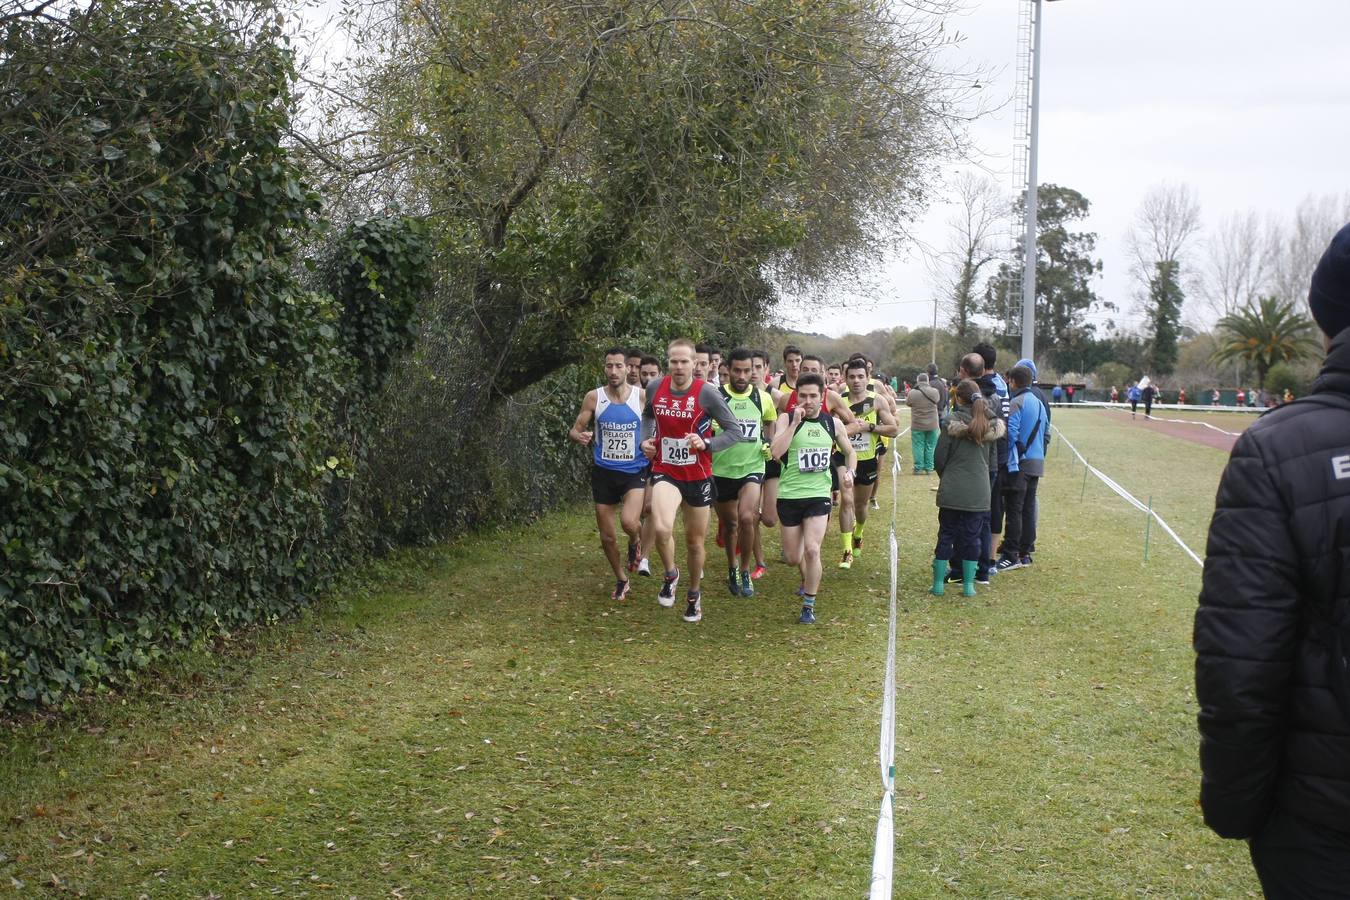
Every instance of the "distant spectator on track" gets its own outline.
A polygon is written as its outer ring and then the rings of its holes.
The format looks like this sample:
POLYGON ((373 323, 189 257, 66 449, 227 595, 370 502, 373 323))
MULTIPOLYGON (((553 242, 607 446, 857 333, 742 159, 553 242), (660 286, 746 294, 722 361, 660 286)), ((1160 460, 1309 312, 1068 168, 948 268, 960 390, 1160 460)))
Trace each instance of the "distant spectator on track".
POLYGON ((1258 398, 1257 390, 1254 388, 1248 390, 1248 406, 1252 408, 1256 407, 1258 398))
POLYGON ((1134 383, 1128 388, 1127 395, 1131 406, 1132 418, 1136 417, 1138 404, 1142 396, 1142 392, 1137 383, 1134 383))
POLYGON ((1313 273, 1308 306, 1324 336, 1327 358, 1309 396, 1262 416, 1238 438, 1219 485, 1194 630, 1201 772, 1200 801, 1206 823, 1222 837, 1247 840, 1254 866, 1267 898, 1345 897, 1350 889, 1350 586, 1350 306, 1350 224, 1337 234, 1313 273))
MULTIPOLYGON (((1145 408, 1145 412, 1146 418, 1150 418, 1152 406, 1159 393, 1158 389, 1149 381, 1142 389, 1141 393, 1145 408)), ((1143 380, 1147 383, 1147 377, 1143 380)))
POLYGON ((1066 387, 1065 395, 1066 393, 1066 402, 1071 404, 1073 402, 1075 394, 1075 386, 1071 384, 1066 387))
POLYGON ((1242 407, 1246 406, 1246 394, 1243 389, 1239 388, 1236 395, 1236 403, 1238 407, 1242 407))
POLYGON ((1117 389, 1113 384, 1110 389, 1110 402, 1114 404, 1115 403, 1119 402, 1119 393, 1117 389))
POLYGON ((1056 404, 1062 403, 1064 394, 1062 386, 1059 384, 1055 384, 1052 389, 1051 395, 1052 401, 1056 404))
POLYGON ((1221 405, 1221 393, 1217 388, 1212 391, 1211 400, 1211 405, 1216 406, 1221 405))
POLYGON ((1184 388, 1181 388, 1178 393, 1178 405, 1185 405, 1186 401, 1186 393, 1184 388))

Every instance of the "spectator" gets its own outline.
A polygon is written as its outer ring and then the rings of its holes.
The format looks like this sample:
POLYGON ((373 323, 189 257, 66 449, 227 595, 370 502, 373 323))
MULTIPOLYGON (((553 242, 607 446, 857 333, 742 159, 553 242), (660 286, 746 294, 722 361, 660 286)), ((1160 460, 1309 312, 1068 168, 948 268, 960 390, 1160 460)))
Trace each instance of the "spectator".
POLYGON ((1001 557, 997 565, 999 573, 1031 565, 1030 548, 1034 544, 1036 527, 1033 512, 1039 479, 1044 473, 1045 442, 1049 427, 1044 405, 1030 390, 1032 377, 1029 368, 1019 365, 1010 372, 1014 386, 1011 398, 1007 425, 1009 452, 1007 468, 1009 480, 1003 489, 1006 521, 1001 557))
POLYGON ((1184 388, 1181 388, 1178 393, 1178 405, 1185 405, 1186 401, 1186 393, 1184 388))
POLYGON ((1221 405, 1221 393, 1217 388, 1212 391, 1211 402, 1212 407, 1221 405))
POLYGON ((1248 390, 1248 406, 1253 408, 1257 406, 1258 396, 1257 390, 1253 388, 1248 390))
POLYGON ((1145 407, 1145 412, 1146 418, 1150 418, 1152 405, 1159 392, 1157 388, 1145 377, 1143 380, 1144 386, 1141 392, 1142 397, 1145 407))
MULTIPOLYGON (((1051 436, 1052 412, 1046 396, 1042 389, 1037 386, 1038 369, 1032 360, 1024 358, 1017 361, 1017 365, 1027 368, 1031 374, 1031 383, 1029 389, 1041 403, 1045 411, 1046 420, 1044 445, 1048 452, 1051 436)), ((1032 518, 1038 529, 1039 523, 1039 502, 1037 497, 1032 504, 1032 518)), ((1028 560, 1035 551, 1034 536, 1027 550, 1028 560)))
POLYGON ((934 555, 932 595, 942 596, 950 560, 959 559, 964 596, 975 596, 975 583, 989 584, 987 570, 981 581, 978 563, 982 527, 988 512, 991 498, 987 475, 995 453, 995 444, 1005 428, 1003 420, 990 414, 989 405, 975 381, 966 378, 957 385, 957 405, 939 438, 936 465, 940 480, 936 501, 939 508, 939 533, 934 555))
POLYGON ((929 382, 927 372, 916 375, 916 384, 906 395, 906 404, 911 410, 911 445, 913 457, 913 473, 917 475, 934 471, 933 454, 938 438, 940 397, 938 392, 929 382))
MULTIPOLYGON (((1000 520, 1001 531, 1002 499, 1000 488, 1002 469, 1006 464, 1007 442, 1005 433, 997 440, 995 455, 990 464, 989 478, 991 489, 990 510, 984 514, 981 529, 980 554, 977 567, 976 583, 984 584, 994 569, 992 528, 996 515, 1000 520), (1004 457, 999 460, 1000 447, 1004 457)), ((1007 400, 999 395, 994 378, 996 374, 985 370, 983 358, 979 353, 973 352, 961 358, 958 370, 959 380, 969 379, 975 381, 986 401, 988 414, 992 418, 996 417, 1006 423, 1008 407, 1007 400)), ((954 558, 947 580, 956 581, 962 580, 962 573, 954 558)))
POLYGON ((1062 402, 1064 393, 1061 384, 1055 384, 1052 389, 1051 396, 1054 403, 1058 404, 1062 402))
POLYGON ((1132 418, 1136 418, 1138 403, 1142 396, 1142 391, 1136 382, 1128 387, 1127 395, 1131 406, 1132 418))
POLYGON ((949 407, 949 386, 946 381, 939 376, 937 366, 931 362, 926 369, 929 383, 939 392, 940 402, 938 413, 940 422, 946 418, 949 407))
POLYGON ((1119 402, 1119 393, 1116 387, 1113 384, 1110 389, 1110 402, 1114 404, 1115 403, 1119 402))
POLYGON ((1075 386, 1071 384, 1066 387, 1066 398, 1067 402, 1071 404, 1073 402, 1075 394, 1075 386))
POLYGON ((1282 402, 1286 404, 1293 402, 1294 398, 1292 391, 1287 387, 1284 392, 1282 402))
POLYGON ((1200 801, 1206 823, 1222 837, 1249 841, 1250 856, 1267 897, 1345 897, 1350 884, 1350 664, 1350 461, 1345 438, 1350 431, 1350 225, 1339 231, 1313 273, 1308 303, 1328 353, 1311 395, 1261 417, 1237 439, 1218 489, 1194 631, 1201 773, 1200 801))
POLYGON ((1236 395, 1236 405, 1243 408, 1246 404, 1246 393, 1240 388, 1239 388, 1236 395))

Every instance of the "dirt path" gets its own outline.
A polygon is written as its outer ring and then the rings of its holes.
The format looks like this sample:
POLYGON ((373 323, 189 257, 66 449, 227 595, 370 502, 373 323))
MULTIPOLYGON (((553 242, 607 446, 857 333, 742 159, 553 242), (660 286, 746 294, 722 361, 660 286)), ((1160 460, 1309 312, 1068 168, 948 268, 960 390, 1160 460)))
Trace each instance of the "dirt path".
MULTIPOLYGON (((1229 429, 1215 430, 1221 426, 1209 427, 1199 424, 1191 424, 1162 420, 1185 417, 1169 412, 1160 412, 1158 418, 1146 419, 1141 410, 1134 422, 1139 427, 1225 451, 1230 452, 1238 436, 1229 429)), ((1127 411, 1106 410, 1109 415, 1118 416, 1128 416, 1127 411)))

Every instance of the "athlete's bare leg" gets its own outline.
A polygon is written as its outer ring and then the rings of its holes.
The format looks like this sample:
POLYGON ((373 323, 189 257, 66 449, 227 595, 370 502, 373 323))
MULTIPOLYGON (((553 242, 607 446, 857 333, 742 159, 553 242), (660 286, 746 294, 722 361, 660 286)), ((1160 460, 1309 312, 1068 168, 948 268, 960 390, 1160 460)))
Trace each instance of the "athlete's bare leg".
MULTIPOLYGON (((678 487, 668 482, 656 482, 652 487, 652 511, 651 520, 654 532, 654 541, 660 560, 663 572, 670 572, 676 570, 673 533, 675 517, 683 502, 682 495, 678 487)), ((686 529, 689 524, 686 517, 686 529)))
POLYGON ((652 485, 649 479, 643 493, 643 501, 642 512, 643 520, 641 528, 641 557, 647 557, 651 554, 655 537, 654 518, 652 512, 652 485))
MULTIPOLYGON (((840 522, 841 533, 852 532, 855 524, 855 512, 854 491, 839 490, 840 522)), ((839 483, 843 482, 842 473, 847 470, 844 466, 839 467, 841 475, 839 483)))
POLYGON ((616 580, 622 581, 627 579, 623 564, 620 558, 614 521, 615 505, 603 504, 596 504, 595 509, 597 524, 604 553, 615 574, 616 580))
POLYGON ((629 490, 624 496, 620 512, 621 526, 626 534, 630 543, 639 544, 641 540, 641 532, 643 525, 641 516, 643 508, 645 490, 629 490))
MULTIPOLYGON (((736 568, 737 518, 738 502, 733 500, 731 501, 717 501, 716 508, 719 529, 725 544, 725 551, 729 568, 736 568)), ((740 496, 744 496, 745 492, 743 488, 740 496)))
POLYGON ((789 565, 800 566, 802 559, 802 526, 789 526, 783 525, 781 532, 783 547, 783 555, 789 565))
MULTIPOLYGON (((751 560, 756 559, 755 526, 758 524, 761 486, 752 482, 747 482, 741 489, 738 502, 737 532, 739 548, 740 568, 747 571, 751 570, 751 560)), ((730 537, 728 537, 728 547, 730 550, 730 537)))
POLYGON ((824 515, 805 518, 801 527, 801 569, 805 593, 814 596, 818 593, 822 576, 821 545, 828 529, 829 517, 824 515))
MULTIPOLYGON (((683 515, 687 550, 688 582, 690 591, 696 592, 700 589, 706 553, 706 534, 710 513, 710 507, 694 507, 686 504, 683 508, 683 515)), ((673 538, 670 542, 673 556, 673 538)), ((678 496, 678 490, 670 486, 678 496)))

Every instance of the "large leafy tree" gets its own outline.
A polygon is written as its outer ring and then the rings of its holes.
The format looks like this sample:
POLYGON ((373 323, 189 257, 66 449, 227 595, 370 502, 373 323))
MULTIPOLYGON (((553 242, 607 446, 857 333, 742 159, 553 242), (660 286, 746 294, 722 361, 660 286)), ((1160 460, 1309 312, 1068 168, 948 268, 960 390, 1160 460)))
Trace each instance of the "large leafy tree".
POLYGON ((512 0, 387 0, 364 30, 376 50, 344 97, 362 98, 362 121, 333 123, 358 137, 346 142, 309 138, 310 149, 344 178, 365 177, 369 193, 429 213, 439 227, 459 294, 445 326, 472 334, 497 392, 510 395, 586 353, 591 338, 624 335, 615 308, 637 297, 648 315, 699 323, 761 320, 776 299, 775 283, 806 283, 847 269, 889 239, 889 228, 921 210, 932 164, 952 143, 951 82, 933 60, 949 34, 940 27, 947 0, 900 6, 875 0, 654 2, 517 3, 512 0))
MULTIPOLYGON (((1095 233, 1072 231, 1073 226, 1087 217, 1091 202, 1074 189, 1046 183, 1039 188, 1037 207, 1035 337, 1037 346, 1044 348, 1051 361, 1061 369, 1083 355, 1080 346, 1090 341, 1096 327, 1086 317, 1095 308, 1114 310, 1114 305, 1100 300, 1092 289, 1092 282, 1102 271, 1102 262, 1094 258, 1096 237, 1095 233)), ((1008 321, 1009 284, 1020 277, 1023 249, 1019 246, 1016 262, 1003 264, 987 284, 982 312, 999 322, 1008 321)))
POLYGON ((1175 372, 1178 356, 1178 339, 1180 335, 1181 312, 1184 296, 1178 280, 1180 265, 1176 260, 1155 262, 1155 274, 1149 283, 1149 296, 1148 311, 1151 333, 1150 348, 1150 366, 1152 371, 1162 376, 1175 372))
POLYGON ((1297 311, 1294 301, 1284 302, 1273 296, 1261 297, 1256 304, 1225 316, 1218 323, 1221 343, 1211 356, 1212 363, 1239 359, 1253 367, 1257 372, 1259 388, 1264 388, 1267 375, 1276 364, 1295 361, 1317 354, 1319 346, 1315 337, 1316 329, 1311 320, 1297 311))

